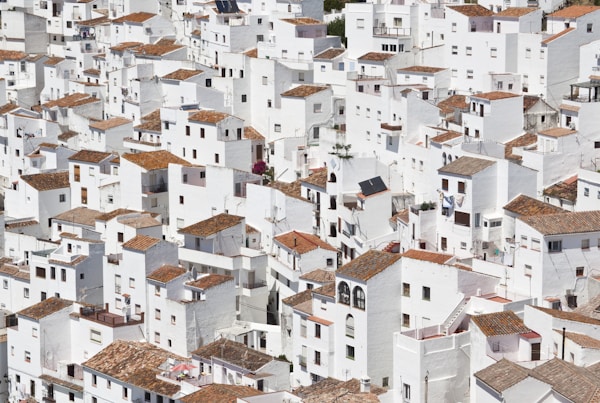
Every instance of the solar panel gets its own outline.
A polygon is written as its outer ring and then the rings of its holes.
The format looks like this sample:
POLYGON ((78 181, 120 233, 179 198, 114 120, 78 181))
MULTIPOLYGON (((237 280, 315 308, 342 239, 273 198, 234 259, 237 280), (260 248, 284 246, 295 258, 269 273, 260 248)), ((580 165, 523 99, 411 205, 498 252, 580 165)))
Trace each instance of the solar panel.
POLYGON ((238 6, 236 0, 216 0, 216 4, 217 8, 220 13, 236 13, 240 11, 238 6))
POLYGON ((359 183, 360 188, 363 195, 368 196, 387 190, 387 188, 380 176, 375 177, 359 183))

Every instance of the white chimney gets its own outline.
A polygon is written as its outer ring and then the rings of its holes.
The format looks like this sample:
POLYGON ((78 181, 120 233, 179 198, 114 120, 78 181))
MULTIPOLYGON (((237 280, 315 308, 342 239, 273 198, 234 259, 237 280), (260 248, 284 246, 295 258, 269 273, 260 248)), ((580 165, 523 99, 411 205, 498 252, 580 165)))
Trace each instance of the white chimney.
POLYGON ((360 392, 363 393, 370 393, 370 389, 371 381, 369 377, 367 376, 363 376, 365 377, 361 377, 360 382, 360 392))

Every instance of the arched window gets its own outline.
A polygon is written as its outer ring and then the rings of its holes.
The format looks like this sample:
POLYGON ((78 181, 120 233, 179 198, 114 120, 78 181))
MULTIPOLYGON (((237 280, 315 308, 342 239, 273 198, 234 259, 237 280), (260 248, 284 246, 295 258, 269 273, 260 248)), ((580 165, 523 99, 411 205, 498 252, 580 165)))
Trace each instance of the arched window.
POLYGON ((335 183, 336 181, 336 175, 332 172, 330 175, 329 183, 330 182, 335 183))
POLYGON ((443 160, 443 165, 445 166, 447 163, 447 156, 445 152, 442 154, 443 160))
POLYGON ((452 161, 452 157, 450 154, 448 157, 448 162, 451 163, 452 161))
POLYGON ((330 209, 335 210, 336 208, 336 196, 331 196, 330 199, 330 209))
POLYGON ((343 304, 350 305, 350 290, 348 284, 345 282, 340 282, 338 286, 338 302, 342 303, 343 304))
POLYGON ((353 306, 360 309, 364 310, 366 305, 365 293, 364 292, 361 287, 357 286, 353 289, 353 306))
POLYGON ((352 315, 348 314, 346 318, 346 336, 354 338, 354 319, 352 315))

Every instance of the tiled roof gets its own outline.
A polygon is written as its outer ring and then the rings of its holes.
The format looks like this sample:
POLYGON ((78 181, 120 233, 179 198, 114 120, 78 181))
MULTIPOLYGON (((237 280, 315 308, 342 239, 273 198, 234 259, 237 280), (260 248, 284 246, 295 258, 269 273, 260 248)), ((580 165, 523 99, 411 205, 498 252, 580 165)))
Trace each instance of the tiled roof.
POLYGON ((548 15, 549 18, 577 18, 592 12, 600 10, 600 7, 596 6, 580 5, 575 5, 573 6, 567 7, 557 11, 548 15))
POLYGON ((106 120, 97 121, 89 124, 89 127, 100 130, 106 130, 128 124, 132 122, 131 120, 120 117, 115 117, 110 119, 106 120))
POLYGON ((111 50, 117 52, 122 52, 129 49, 134 49, 142 45, 142 43, 140 42, 122 42, 120 43, 115 45, 109 48, 111 50))
POLYGON ((168 397, 172 397, 180 391, 180 385, 156 378, 165 370, 161 367, 170 359, 184 362, 184 358, 173 354, 149 343, 120 340, 116 340, 91 358, 81 365, 127 384, 168 397))
POLYGON ((64 212, 53 217, 53 220, 63 221, 65 222, 74 223, 91 227, 94 227, 96 218, 103 214, 99 211, 85 207, 77 207, 70 210, 64 212))
POLYGON ((390 221, 395 222, 398 220, 402 221, 403 223, 408 224, 409 222, 409 210, 408 208, 400 211, 393 215, 390 219, 390 221))
POLYGON ((54 66, 65 60, 65 58, 59 57, 50 57, 42 64, 49 66, 54 66))
POLYGON ((315 235, 296 231, 292 231, 275 237, 274 240, 288 249, 296 252, 301 255, 319 248, 331 251, 336 251, 336 248, 335 248, 315 235))
POLYGON ((469 177, 495 164, 495 161, 471 157, 463 156, 444 166, 438 169, 438 173, 452 174, 469 177))
POLYGON ((520 194, 503 207, 506 210, 514 213, 520 216, 532 216, 548 214, 566 213, 566 211, 560 208, 525 195, 520 194))
POLYGON ((504 311, 500 312, 497 312, 486 314, 472 316, 472 320, 478 327, 486 337, 506 335, 520 334, 530 332, 530 329, 525 326, 520 318, 513 311, 504 311))
MULTIPOLYGON (((580 109, 580 107, 578 106, 567 104, 561 104, 559 107, 560 111, 564 110, 574 112, 578 112, 580 109)), ((594 76, 590 76, 590 78, 592 77, 594 76)))
POLYGON ((8 103, 1 106, 0 107, 0 115, 3 115, 13 110, 18 108, 18 105, 12 103, 8 103))
POLYGON ((22 175, 21 178, 22 180, 34 188, 39 191, 45 191, 57 189, 67 188, 70 186, 69 179, 69 171, 59 171, 61 172, 43 173, 27 175, 22 175))
POLYGON ((418 73, 436 73, 447 69, 445 68, 436 67, 430 66, 420 66, 414 65, 416 66, 412 66, 398 69, 398 72, 402 72, 411 73, 411 72, 418 73))
POLYGON ((447 114, 454 113, 455 109, 463 110, 468 109, 469 105, 467 101, 467 97, 464 95, 453 95, 442 101, 438 102, 437 106, 443 114, 447 114))
POLYGON ((28 54, 20 51, 8 50, 0 50, 0 61, 18 61, 24 59, 28 57, 28 54))
POLYGON ((331 270, 317 269, 300 276, 300 280, 301 279, 322 284, 336 281, 335 280, 335 271, 331 270))
POLYGON ((190 121, 194 121, 198 122, 215 124, 225 119, 230 116, 229 114, 222 112, 211 110, 203 110, 196 112, 187 118, 190 121))
POLYGON ((440 265, 446 263, 450 260, 453 259, 453 255, 414 249, 411 249, 402 254, 402 258, 407 258, 435 263, 440 265))
POLYGON ((400 255, 374 250, 370 250, 344 265, 337 270, 337 274, 342 276, 356 279, 366 281, 388 268, 400 259, 400 255))
POLYGON ((539 307, 537 306, 532 306, 532 307, 549 315, 555 318, 569 321, 589 324, 596 325, 600 325, 600 320, 578 313, 539 307))
POLYGON ((238 402, 238 398, 242 399, 247 397, 260 395, 264 393, 250 386, 221 384, 214 383, 204 386, 199 390, 183 397, 179 400, 183 403, 234 403, 238 402))
POLYGON ((112 22, 115 23, 131 22, 132 23, 141 23, 147 21, 157 15, 156 14, 145 12, 135 12, 137 13, 132 13, 113 20, 112 22))
POLYGON ((166 283, 171 281, 187 272, 187 270, 181 267, 174 266, 170 265, 164 265, 159 268, 155 270, 148 275, 147 274, 147 279, 155 281, 166 284, 166 283))
POLYGON ((552 389, 557 392, 569 401, 576 402, 598 402, 598 397, 600 397, 600 377, 585 368, 576 366, 569 362, 555 358, 534 368, 529 371, 530 375, 535 378, 552 386, 552 389))
POLYGON ((290 18, 282 19, 280 20, 294 25, 321 25, 326 24, 322 21, 311 18, 305 17, 300 17, 298 18, 290 18))
POLYGON ((61 98, 56 100, 50 101, 42 105, 42 107, 48 109, 56 107, 61 108, 67 108, 74 107, 91 103, 96 102, 100 102, 100 99, 84 93, 74 93, 61 98))
POLYGON ((48 262, 51 263, 64 266, 69 266, 73 267, 78 265, 88 258, 88 256, 84 255, 79 255, 78 257, 72 260, 64 261, 66 260, 52 259, 48 259, 48 262))
POLYGON ((47 299, 22 310, 17 313, 20 316, 29 318, 35 320, 39 320, 43 318, 59 311, 72 305, 74 302, 54 297, 51 297, 47 299))
POLYGON ((333 59, 341 55, 345 52, 345 48, 330 48, 326 50, 313 57, 313 59, 319 59, 328 60, 333 59))
POLYGON ((57 136, 58 140, 65 141, 69 140, 71 138, 78 136, 78 133, 74 131, 67 131, 62 133, 57 136))
POLYGON ((528 378, 528 370, 509 360, 502 358, 501 360, 475 373, 474 376, 497 392, 501 393, 527 378, 528 378))
POLYGON ((161 222, 149 214, 138 215, 133 217, 119 218, 118 222, 126 226, 139 229, 141 228, 145 228, 161 226, 161 222))
POLYGON ((314 294, 317 294, 326 296, 331 297, 335 297, 336 287, 334 282, 331 282, 319 287, 312 290, 314 294))
POLYGON ((226 362, 248 370, 254 372, 258 370, 275 359, 271 356, 253 349, 248 348, 244 344, 222 338, 214 342, 201 347, 191 353, 194 355, 209 360, 213 357, 226 362))
POLYGON ((574 202, 577 198, 577 176, 573 177, 561 182, 555 184, 543 190, 543 194, 546 196, 550 196, 574 202))
POLYGON ((19 221, 6 223, 4 227, 6 231, 7 230, 10 230, 18 228, 21 228, 29 226, 37 225, 40 223, 36 220, 21 220, 19 221))
POLYGON ((100 74, 100 70, 98 69, 91 68, 84 70, 83 73, 89 75, 99 76, 100 74))
POLYGON ((121 215, 123 215, 132 213, 136 213, 139 211, 120 208, 119 208, 103 214, 98 217, 97 216, 97 220, 105 222, 113 219, 121 215))
POLYGON ((360 61, 384 61, 389 59, 395 56, 396 55, 389 53, 373 52, 369 52, 357 58, 360 61))
POLYGON ((158 150, 160 151, 155 151, 131 154, 123 154, 121 157, 135 164, 148 171, 160 169, 166 169, 170 163, 178 164, 186 166, 191 165, 186 161, 165 150, 158 150))
POLYGON ((547 44, 571 32, 575 30, 575 28, 573 27, 569 27, 560 32, 549 37, 548 37, 541 42, 543 44, 547 44))
POLYGON ((243 135, 245 139, 256 140, 263 140, 266 138, 258 132, 254 127, 248 126, 244 127, 244 131, 243 135))
MULTIPOLYGON (((600 320, 600 294, 592 297, 585 303, 579 305, 572 311, 595 319, 600 320)), ((596 277, 597 280, 600 280, 600 278, 596 277)))
MULTIPOLYGON (((565 332, 565 337, 580 346, 584 348, 596 349, 600 349, 600 339, 589 336, 584 334, 569 332, 565 332)), ((562 331, 555 330, 556 333, 562 335, 562 331)))
POLYGON ((491 16, 495 13, 487 8, 480 5, 472 4, 473 5, 468 5, 448 6, 447 8, 451 9, 464 15, 470 17, 476 17, 491 16))
POLYGON ((532 107, 539 101, 540 101, 540 97, 536 96, 528 95, 524 95, 523 98, 523 108, 525 113, 527 111, 532 107))
POLYGON ((176 50, 184 48, 184 45, 170 44, 145 44, 135 48, 134 52, 135 51, 138 57, 143 56, 161 56, 172 52, 176 50))
POLYGON ((526 15, 530 13, 538 10, 537 8, 533 7, 509 7, 495 14, 495 17, 520 17, 526 15))
POLYGON ((508 92, 498 91, 494 91, 492 92, 482 93, 471 95, 471 98, 477 98, 484 99, 492 101, 493 100, 498 100, 510 98, 520 97, 520 95, 508 92))
POLYGON ((326 189, 328 175, 327 174, 327 168, 318 168, 320 169, 315 169, 311 175, 305 178, 300 179, 301 182, 310 184, 318 187, 322 189, 326 189))
POLYGON ((576 130, 575 130, 568 128, 555 127, 555 128, 548 129, 538 132, 541 135, 558 138, 576 133, 576 130))
POLYGON ((299 304, 312 300, 312 291, 308 289, 303 291, 286 298, 283 299, 281 303, 294 307, 299 304))
POLYGON ((130 249, 140 251, 146 251, 160 242, 160 239, 152 237, 145 235, 140 234, 126 242, 121 245, 125 249, 130 249))
POLYGON ((242 223, 245 217, 223 213, 222 213, 183 228, 179 230, 179 233, 201 237, 206 237, 217 233, 226 229, 242 223))
POLYGON ((83 26, 93 26, 105 24, 110 22, 111 20, 106 16, 103 16, 95 18, 89 20, 79 21, 75 21, 76 25, 83 26))
POLYGON ((204 72, 201 70, 179 69, 166 75, 162 77, 163 79, 184 81, 192 77, 200 74, 204 72))
POLYGON ((301 97, 301 98, 310 96, 320 92, 328 89, 329 87, 325 86, 309 85, 301 85, 299 86, 284 92, 280 96, 291 97, 301 97))
POLYGON ((43 374, 39 376, 40 379, 48 383, 53 384, 59 385, 70 390, 72 390, 78 392, 83 392, 83 386, 81 386, 71 382, 69 382, 63 379, 54 377, 50 375, 44 374, 43 374))
POLYGON ((301 182, 298 180, 293 182, 289 183, 277 181, 270 182, 267 186, 278 190, 291 197, 297 198, 305 200, 301 196, 301 182))
POLYGON ((521 156, 513 154, 513 147, 524 147, 533 145, 537 143, 537 135, 533 133, 526 133, 518 137, 505 143, 505 159, 520 160, 523 158, 521 156))
POLYGON ((462 133, 450 130, 431 138, 430 141, 437 143, 442 143, 458 138, 462 136, 462 133))
POLYGON ((76 161, 92 163, 99 163, 104 160, 110 157, 112 154, 104 152, 97 151, 91 150, 82 150, 72 155, 68 159, 71 161, 76 161))
POLYGON ((251 58, 257 58, 258 56, 258 52, 257 48, 254 48, 249 50, 245 52, 244 51, 244 56, 245 55, 251 58))
MULTIPOLYGON (((356 394, 360 392, 360 382, 358 379, 354 378, 347 381, 343 381, 333 378, 326 378, 318 382, 308 386, 302 386, 294 390, 293 393, 301 398, 305 401, 310 398, 316 398, 320 399, 331 392, 346 392, 344 393, 340 393, 339 400, 336 398, 329 400, 319 400, 324 403, 337 402, 347 402, 343 398, 346 393, 356 394)), ((371 393, 375 395, 380 395, 385 393, 388 391, 371 383, 371 393)))
POLYGON ((187 282, 186 285, 204 290, 211 288, 230 281, 234 280, 234 276, 215 274, 207 274, 193 281, 187 282))

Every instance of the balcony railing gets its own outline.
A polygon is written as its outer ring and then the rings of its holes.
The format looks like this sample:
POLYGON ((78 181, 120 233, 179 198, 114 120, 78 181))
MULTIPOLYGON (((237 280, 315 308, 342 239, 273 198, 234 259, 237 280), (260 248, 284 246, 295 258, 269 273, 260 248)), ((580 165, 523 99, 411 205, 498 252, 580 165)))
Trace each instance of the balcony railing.
POLYGON ((410 36, 411 32, 411 28, 391 27, 373 27, 373 35, 378 36, 391 36, 395 37, 404 36, 410 36))
POLYGON ((248 283, 244 283, 242 284, 243 288, 250 289, 254 289, 263 287, 267 285, 266 282, 267 281, 256 281, 258 282, 248 283))
POLYGON ((164 183, 160 184, 152 185, 143 185, 142 188, 142 193, 158 193, 167 192, 168 190, 168 184, 164 183))

